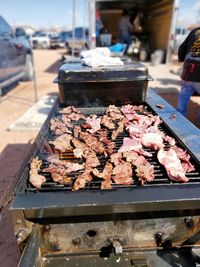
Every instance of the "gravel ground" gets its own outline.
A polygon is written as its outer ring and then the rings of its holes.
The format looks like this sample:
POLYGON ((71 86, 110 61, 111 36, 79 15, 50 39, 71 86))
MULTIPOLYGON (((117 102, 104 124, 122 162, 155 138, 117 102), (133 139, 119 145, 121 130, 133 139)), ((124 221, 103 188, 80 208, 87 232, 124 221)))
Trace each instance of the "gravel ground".
MULTIPOLYGON (((37 134, 37 131, 8 131, 7 129, 25 112, 35 103, 33 86, 33 82, 20 82, 8 92, 0 99, 0 118, 1 122, 0 129, 0 152, 1 150, 0 161, 1 174, 0 183, 0 201, 3 201, 8 193, 12 192, 14 181, 14 176, 18 170, 26 155, 29 151, 34 140, 37 134)), ((52 82, 56 76, 63 50, 35 50, 34 53, 38 92, 38 97, 39 99, 45 95, 49 94, 58 95, 58 90, 57 85, 52 82)), ((147 64, 150 73, 155 80, 148 85, 153 88, 172 105, 176 107, 179 88, 179 77, 177 74, 181 65, 174 61, 174 64, 169 66, 161 65, 154 67, 147 64)), ((0 224, 0 229, 3 229, 4 234, 0 235, 1 252, 0 257, 1 266, 8 267, 15 267, 20 255, 13 237, 12 230, 12 225, 10 215, 7 211, 2 217, 0 224)), ((199 127, 197 116, 199 110, 200 100, 200 96, 193 96, 190 102, 188 118, 197 126, 199 127)))

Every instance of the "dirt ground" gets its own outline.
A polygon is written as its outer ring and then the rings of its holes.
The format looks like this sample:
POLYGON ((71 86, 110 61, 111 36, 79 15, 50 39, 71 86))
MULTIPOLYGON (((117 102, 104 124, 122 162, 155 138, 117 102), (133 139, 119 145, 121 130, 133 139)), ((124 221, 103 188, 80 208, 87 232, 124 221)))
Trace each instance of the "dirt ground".
MULTIPOLYGON (((34 87, 32 82, 20 82, 8 91, 0 100, 0 149, 1 153, 0 158, 0 167, 1 171, 0 184, 0 203, 5 202, 7 195, 12 192, 15 178, 14 177, 25 157, 29 151, 34 140, 37 134, 37 131, 8 131, 9 126, 14 122, 35 103, 34 92, 34 87)), ((64 50, 35 50, 34 54, 38 93, 38 99, 47 94, 58 94, 58 89, 57 84, 53 84, 58 69, 61 63, 61 56, 64 50)), ((151 82, 148 85, 153 88, 172 105, 176 108, 179 89, 179 77, 177 74, 181 65, 174 61, 173 64, 168 66, 164 65, 153 67, 147 64, 150 73, 155 80, 151 82)), ((3 229, 3 233, 0 233, 0 239, 1 249, 0 258, 1 266, 8 267, 15 267, 19 258, 20 254, 17 248, 14 237, 12 233, 12 227, 11 216, 5 207, 5 213, 1 216, 0 225, 0 229, 3 229), (8 235, 5 233, 11 233, 8 235)), ((198 127, 200 127, 197 116, 200 105, 200 96, 193 96, 190 102, 188 118, 198 127)))

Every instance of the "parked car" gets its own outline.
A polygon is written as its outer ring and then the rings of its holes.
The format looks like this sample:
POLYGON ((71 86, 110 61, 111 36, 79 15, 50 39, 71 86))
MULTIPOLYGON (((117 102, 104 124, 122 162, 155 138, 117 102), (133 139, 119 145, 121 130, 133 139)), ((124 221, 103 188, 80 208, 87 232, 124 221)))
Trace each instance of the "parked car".
POLYGON ((74 45, 74 49, 75 53, 79 53, 82 50, 88 49, 89 48, 88 41, 89 33, 87 28, 83 27, 77 27, 76 29, 75 27, 74 40, 73 42, 73 34, 71 34, 71 37, 67 40, 66 40, 65 44, 67 52, 67 53, 71 53, 73 45, 74 45))
POLYGON ((28 80, 32 80, 34 75, 32 51, 31 45, 22 32, 17 31, 14 33, 11 27, 1 15, 0 17, 0 94, 2 91, 2 89, 17 81, 21 79, 28 80))
POLYGON ((50 38, 50 48, 64 48, 65 44, 65 39, 64 41, 61 35, 62 34, 56 34, 58 35, 52 36, 50 38))
POLYGON ((57 35, 57 33, 53 32, 40 32, 36 33, 31 39, 31 42, 32 46, 34 49, 39 48, 49 48, 50 46, 50 38, 58 36, 57 35))

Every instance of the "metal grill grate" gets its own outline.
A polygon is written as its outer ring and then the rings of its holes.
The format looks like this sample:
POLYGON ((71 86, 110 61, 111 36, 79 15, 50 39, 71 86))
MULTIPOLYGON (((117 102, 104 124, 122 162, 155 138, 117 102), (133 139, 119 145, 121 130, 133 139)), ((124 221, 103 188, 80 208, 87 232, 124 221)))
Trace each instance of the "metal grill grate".
MULTIPOLYGON (((194 172, 186 173, 186 175, 189 179, 189 182, 185 184, 170 181, 165 170, 162 165, 158 161, 157 156, 157 151, 148 148, 144 148, 144 150, 150 152, 153 156, 149 158, 145 158, 153 165, 155 170, 155 178, 153 181, 149 182, 144 185, 145 187, 168 186, 173 186, 178 184, 180 186, 186 186, 190 184, 200 184, 200 177, 199 164, 192 155, 188 152, 191 157, 191 162, 195 168, 194 172)), ((42 169, 48 167, 48 163, 43 160, 43 164, 41 167, 41 174, 45 176, 47 180, 40 189, 34 188, 28 181, 27 184, 26 191, 30 191, 35 192, 35 191, 44 192, 49 192, 66 190, 71 191, 72 189, 73 183, 76 179, 83 171, 73 172, 67 176, 73 181, 69 183, 60 184, 53 181, 50 174, 42 172, 42 169)), ((176 145, 186 150, 188 150, 167 126, 163 123, 159 126, 159 130, 168 135, 172 137, 176 140, 176 145)), ((86 183, 86 185, 82 190, 96 190, 100 189, 102 179, 96 178, 94 178, 90 183, 86 183)), ((67 160, 72 162, 83 163, 83 161, 74 157, 72 151, 68 151, 60 154, 60 160, 67 160)), ((136 188, 139 186, 138 179, 133 168, 133 179, 134 183, 130 185, 124 185, 112 184, 113 189, 126 188, 136 188)), ((114 142, 115 146, 114 153, 118 151, 121 146, 123 142, 123 138, 128 136, 128 132, 123 132, 118 136, 114 142)), ((96 168, 100 171, 102 171, 104 167, 107 160, 102 156, 98 157, 102 164, 96 168)), ((90 111, 89 107, 84 115, 95 114, 94 110, 90 111)), ((152 113, 150 107, 146 107, 145 112, 152 113)), ((82 125, 83 121, 75 122, 74 125, 82 125)), ((50 132, 47 138, 49 140, 54 137, 50 132)), ((101 112, 96 112, 96 114, 100 115, 104 114, 103 113, 102 109, 101 112)), ((41 154, 38 158, 42 159, 41 154)), ((165 143, 165 147, 167 148, 167 143, 165 143)))

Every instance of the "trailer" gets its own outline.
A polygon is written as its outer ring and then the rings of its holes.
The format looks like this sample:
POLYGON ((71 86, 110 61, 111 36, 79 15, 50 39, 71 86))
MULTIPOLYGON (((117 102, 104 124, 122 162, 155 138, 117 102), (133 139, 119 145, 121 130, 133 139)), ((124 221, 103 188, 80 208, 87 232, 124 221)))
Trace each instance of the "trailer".
POLYGON ((177 17, 179 5, 179 0, 126 0, 122 1, 118 0, 89 0, 89 14, 90 36, 91 36, 90 43, 90 48, 96 48, 95 32, 95 28, 96 18, 95 19, 96 10, 98 10, 103 24, 106 29, 114 36, 118 37, 118 23, 123 9, 126 9, 130 11, 133 19, 137 19, 137 16, 140 16, 141 20, 141 31, 149 34, 149 44, 151 52, 161 49, 165 52, 165 61, 168 62, 170 61, 171 55, 173 48, 173 37, 175 33, 175 28, 177 17))

